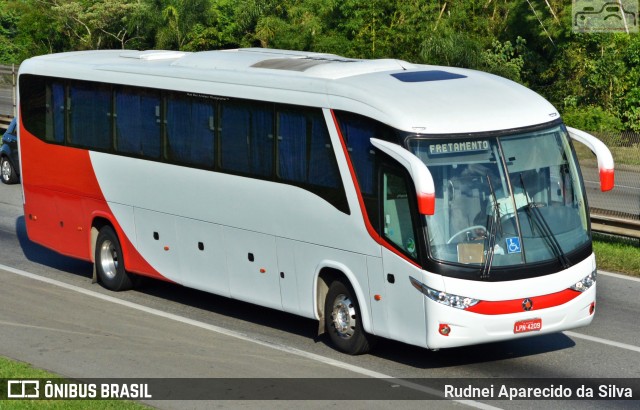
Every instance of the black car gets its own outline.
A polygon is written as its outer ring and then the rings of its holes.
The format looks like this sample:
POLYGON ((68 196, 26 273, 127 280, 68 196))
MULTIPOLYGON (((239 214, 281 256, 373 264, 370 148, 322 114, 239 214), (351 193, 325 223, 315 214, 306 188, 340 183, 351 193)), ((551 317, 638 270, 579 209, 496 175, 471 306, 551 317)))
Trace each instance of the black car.
POLYGON ((19 161, 17 139, 17 122, 14 117, 7 130, 2 137, 2 145, 0 148, 0 163, 1 179, 4 184, 16 184, 19 180, 19 161))

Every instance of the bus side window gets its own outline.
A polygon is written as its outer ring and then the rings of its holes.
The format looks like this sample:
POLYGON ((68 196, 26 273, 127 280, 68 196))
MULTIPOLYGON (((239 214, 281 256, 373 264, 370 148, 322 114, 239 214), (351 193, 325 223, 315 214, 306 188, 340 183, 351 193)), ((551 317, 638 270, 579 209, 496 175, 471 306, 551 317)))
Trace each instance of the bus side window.
POLYGON ((158 94, 137 89, 124 88, 115 91, 115 148, 118 153, 129 154, 151 158, 159 158, 161 150, 160 120, 159 116, 160 99, 158 94))
POLYGON ((220 126, 221 168, 225 170, 250 175, 256 177, 271 177, 273 170, 273 110, 268 104, 248 104, 226 103, 221 105, 220 126))
POLYGON ((278 176, 284 180, 301 183, 305 183, 307 179, 308 164, 307 157, 308 133, 307 126, 307 120, 304 114, 300 112, 288 111, 283 111, 278 113, 278 165, 278 176))
POLYGON ((214 104, 194 99, 182 98, 174 96, 167 99, 166 130, 168 158, 174 162, 188 164, 210 168, 214 166, 215 129, 214 104))
POLYGON ((311 131, 310 152, 308 176, 308 182, 312 184, 336 189, 341 186, 341 182, 335 157, 324 118, 318 114, 314 114, 310 116, 311 124, 311 131))
POLYGON ((409 191, 407 187, 407 179, 402 174, 387 170, 384 170, 382 176, 383 236, 413 258, 417 257, 416 239, 412 217, 409 191))
POLYGON ((221 165, 222 169, 244 173, 249 173, 249 151, 250 113, 247 108, 233 104, 223 104, 221 108, 220 138, 221 142, 221 165))
POLYGON ((59 83, 53 83, 47 90, 51 99, 47 98, 47 101, 51 101, 47 110, 47 125, 45 137, 48 141, 60 143, 64 143, 65 139, 65 118, 66 114, 65 103, 65 88, 63 84, 59 83))
POLYGON ((105 86, 94 86, 83 83, 72 84, 69 88, 69 103, 67 107, 69 118, 69 142, 73 145, 95 149, 107 150, 111 149, 112 142, 111 133, 111 92, 109 88, 105 86))

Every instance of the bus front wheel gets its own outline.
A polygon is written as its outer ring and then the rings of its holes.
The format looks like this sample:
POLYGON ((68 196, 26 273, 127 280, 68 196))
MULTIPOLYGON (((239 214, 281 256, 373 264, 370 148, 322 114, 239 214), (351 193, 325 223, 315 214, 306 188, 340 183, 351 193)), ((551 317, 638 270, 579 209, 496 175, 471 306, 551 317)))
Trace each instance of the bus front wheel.
POLYGON ((121 246, 115 232, 111 226, 105 226, 100 229, 96 242, 95 253, 95 267, 101 283, 107 288, 114 291, 120 291, 132 288, 133 284, 132 277, 125 271, 124 260, 121 246))
POLYGON ((353 355, 357 355, 367 353, 372 345, 373 337, 365 332, 362 325, 360 310, 354 291, 349 284, 341 279, 337 279, 332 282, 328 291, 325 302, 325 327, 334 346, 341 351, 353 355))

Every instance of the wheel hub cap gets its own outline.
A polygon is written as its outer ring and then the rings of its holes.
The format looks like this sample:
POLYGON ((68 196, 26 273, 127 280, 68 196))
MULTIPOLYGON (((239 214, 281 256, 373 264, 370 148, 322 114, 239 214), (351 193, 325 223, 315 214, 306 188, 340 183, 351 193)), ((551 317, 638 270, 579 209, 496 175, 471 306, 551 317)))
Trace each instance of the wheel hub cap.
POLYGON ((100 264, 103 272, 109 279, 113 279, 116 275, 118 266, 118 257, 116 249, 114 245, 111 241, 107 240, 102 243, 100 250, 100 264))
POLYGON ((345 295, 339 295, 334 302, 332 312, 332 318, 334 326, 339 336, 346 339, 352 337, 355 331, 356 323, 356 311, 353 302, 345 295))
POLYGON ((1 170, 2 177, 5 181, 9 180, 11 174, 10 163, 9 165, 8 161, 2 161, 2 165, 1 170))

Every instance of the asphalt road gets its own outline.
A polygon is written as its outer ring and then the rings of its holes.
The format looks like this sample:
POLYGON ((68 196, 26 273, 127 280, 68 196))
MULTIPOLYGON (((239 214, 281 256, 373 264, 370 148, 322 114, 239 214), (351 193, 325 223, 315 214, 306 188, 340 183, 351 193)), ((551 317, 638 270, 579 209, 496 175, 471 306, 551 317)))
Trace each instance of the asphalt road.
POLYGON ((640 173, 636 170, 632 170, 626 169, 622 166, 615 170, 615 186, 613 190, 608 192, 601 192, 597 168, 587 167, 582 166, 582 171, 590 207, 615 211, 633 215, 640 216, 640 173))
MULTIPOLYGON (((344 384, 343 389, 350 389, 352 378, 393 378, 414 379, 418 386, 401 382, 395 385, 413 392, 433 381, 445 378, 504 378, 510 380, 521 378, 547 378, 557 386, 570 378, 596 378, 607 384, 610 378, 640 379, 640 344, 638 340, 640 320, 640 281, 604 274, 598 276, 598 306, 596 316, 591 326, 564 333, 434 352, 382 339, 372 354, 356 357, 346 356, 333 350, 323 338, 315 339, 317 322, 165 283, 150 281, 140 290, 118 293, 110 292, 91 282, 91 266, 87 263, 63 257, 30 242, 26 237, 21 209, 20 186, 0 186, 0 354, 76 379, 114 377, 281 378, 319 378, 318 389, 324 381, 339 378, 344 384)), ((372 401, 348 401, 349 406, 375 408, 422 408, 426 406, 529 409, 551 404, 560 408, 638 408, 638 397, 633 401, 570 401, 554 402, 473 400, 468 402, 372 401)), ((326 401, 227 401, 211 403, 200 401, 146 401, 159 408, 208 408, 213 405, 230 408, 311 408, 342 405, 339 399, 326 401)), ((326 390, 332 399, 335 391, 326 390)))

